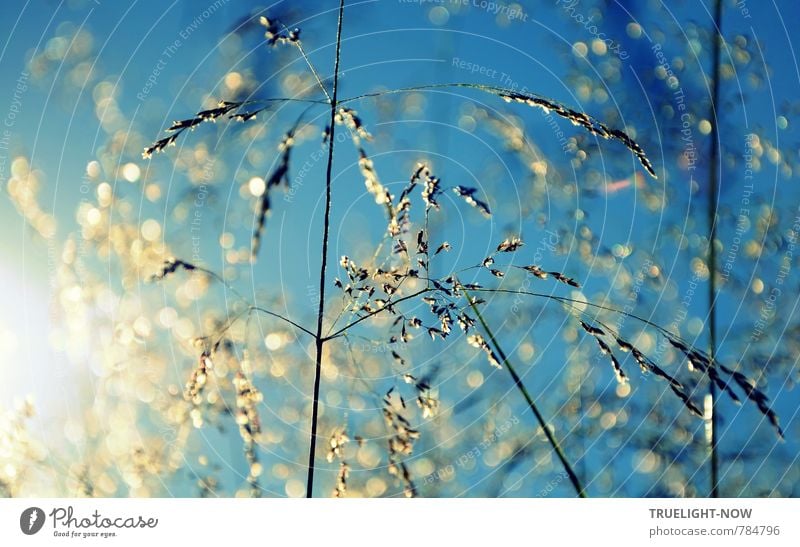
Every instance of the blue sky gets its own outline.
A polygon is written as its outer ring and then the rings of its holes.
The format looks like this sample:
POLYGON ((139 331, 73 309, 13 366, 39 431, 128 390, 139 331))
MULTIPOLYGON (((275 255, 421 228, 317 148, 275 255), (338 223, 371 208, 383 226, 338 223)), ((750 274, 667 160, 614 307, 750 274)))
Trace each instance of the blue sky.
MULTIPOLYGON (((529 90, 561 101, 635 133, 657 167, 659 181, 643 177, 646 190, 668 198, 669 207, 649 210, 636 190, 634 173, 644 174, 634 157, 616 142, 585 143, 591 158, 575 169, 542 114, 468 91, 452 90, 400 96, 394 104, 355 103, 377 140, 369 148, 385 184, 398 190, 417 159, 428 158, 442 179, 479 187, 496 210, 490 224, 454 200, 437 226, 443 237, 463 244, 457 262, 473 265, 508 234, 523 234, 531 254, 548 230, 565 229, 572 237, 586 227, 594 234, 593 249, 610 257, 620 243, 636 250, 629 263, 613 265, 634 274, 648 255, 658 257, 666 282, 643 287, 636 313, 668 324, 692 285, 692 261, 700 251, 690 240, 704 236, 707 189, 706 143, 700 117, 691 124, 700 155, 696 173, 679 167, 681 122, 674 91, 658 75, 660 45, 671 68, 680 68, 680 87, 691 110, 707 109, 709 52, 703 33, 711 24, 709 2, 566 1, 507 4, 471 1, 410 2, 383 0, 351 3, 347 11, 342 52, 341 96, 429 83, 470 82, 529 90), (489 111, 518 117, 532 141, 576 188, 573 195, 547 192, 528 203, 527 167, 509 156, 497 138, 470 125, 472 100, 489 111), (620 190, 602 191, 617 182, 620 190)), ((141 174, 126 182, 123 170, 103 173, 103 179, 128 191, 141 219, 161 219, 164 233, 185 255, 194 252, 185 225, 169 216, 181 193, 196 191, 183 170, 173 170, 166 154, 143 162, 139 152, 173 120, 191 116, 208 96, 226 98, 227 74, 238 71, 257 87, 256 98, 287 92, 287 73, 304 68, 302 59, 265 47, 259 32, 241 24, 256 10, 250 2, 41 1, 2 4, 0 112, 8 132, 2 181, 4 188, 15 156, 25 156, 42 175, 40 206, 58 220, 58 243, 77 228, 74 212, 84 198, 86 164, 107 157, 110 139, 120 147, 119 166, 135 164, 141 174), (167 198, 151 203, 144 198, 144 180, 160 183, 167 198), (102 97, 112 97, 115 114, 101 123, 98 114, 102 97), (279 59, 289 59, 289 70, 276 71, 279 59)), ((793 176, 765 157, 747 207, 753 220, 764 203, 778 210, 784 239, 755 262, 736 257, 736 272, 747 284, 759 279, 766 288, 745 298, 724 292, 718 307, 723 356, 733 363, 743 357, 743 342, 753 330, 771 288, 782 287, 782 321, 769 327, 777 348, 797 318, 797 277, 793 265, 784 286, 779 271, 784 256, 797 263, 786 246, 797 209, 797 94, 800 78, 790 25, 800 14, 797 2, 725 3, 724 32, 732 45, 737 35, 746 35, 747 63, 733 65, 738 72, 723 81, 723 153, 727 155, 720 193, 721 211, 743 208, 745 135, 756 131, 795 165, 793 176)), ((41 341, 40 326, 52 324, 54 249, 25 226, 9 199, 0 199, 5 231, 0 240, 0 278, 11 304, 0 312, 0 332, 11 332, 8 351, 26 367, 6 367, 11 378, 0 389, 3 404, 31 390, 39 400, 61 399, 67 409, 86 393, 61 381, 68 358, 41 341)), ((315 282, 323 166, 312 134, 296 151, 297 166, 309 162, 308 176, 299 180, 291 200, 279 199, 264 243, 270 258, 234 282, 239 289, 250 292, 253 277, 301 302, 315 282)), ((203 138, 210 149, 230 159, 216 163, 210 181, 218 207, 204 210, 203 239, 196 249, 206 265, 221 272, 225 259, 216 242, 222 232, 236 233, 237 245, 246 244, 253 219, 235 209, 241 185, 268 167, 273 158, 255 145, 247 149, 217 141, 223 129, 202 127, 187 137, 191 146, 203 138)), ((372 207, 359 178, 355 152, 348 150, 337 157, 332 260, 345 253, 368 254, 372 236, 382 230, 380 210, 372 207)), ((310 58, 325 78, 331 74, 335 19, 332 3, 294 2, 261 7, 300 28, 310 58)), ((624 307, 626 291, 616 290, 606 262, 582 260, 576 247, 547 257, 551 267, 580 277, 586 296, 605 296, 624 307)), ((790 440, 774 448, 783 454, 773 470, 776 482, 797 456, 797 395, 779 376, 768 379, 790 440)), ((707 281, 702 280, 680 323, 681 332, 706 345, 707 281)), ((732 445, 757 442, 746 433, 761 416, 750 407, 743 411, 723 402, 726 435, 732 445)), ((283 127, 299 112, 289 106, 269 116, 267 143, 274 148, 283 127)), ((720 226, 721 257, 727 256, 736 235, 735 223, 720 226)), ((558 378, 560 364, 545 358, 538 378, 558 378)), ((583 135, 565 121, 556 124, 567 138, 583 135)), ((325 108, 310 113, 317 131, 324 127, 325 108)), ((530 329, 511 325, 508 339, 530 329)), ((562 323, 541 328, 556 337, 562 323)), ((56 403, 44 409, 56 415, 65 409, 56 403)), ((633 491, 648 492, 646 480, 633 491)))

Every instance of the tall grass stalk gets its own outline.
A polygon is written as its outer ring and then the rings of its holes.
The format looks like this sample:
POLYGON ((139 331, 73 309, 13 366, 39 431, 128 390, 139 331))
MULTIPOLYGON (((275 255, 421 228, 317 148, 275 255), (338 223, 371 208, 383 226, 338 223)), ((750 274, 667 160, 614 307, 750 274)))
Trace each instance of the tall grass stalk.
POLYGON ((315 455, 318 420, 319 397, 323 348, 325 341, 323 334, 323 323, 325 307, 325 291, 327 283, 326 275, 331 205, 332 183, 332 170, 334 151, 338 87, 338 82, 342 27, 344 8, 344 0, 340 0, 338 16, 332 94, 330 101, 330 134, 328 140, 328 153, 326 173, 326 195, 323 225, 321 260, 319 280, 319 299, 316 331, 315 336, 315 369, 308 469, 306 495, 307 499, 313 497, 313 487, 315 464, 315 455))
MULTIPOLYGON (((714 40, 713 51, 711 118, 713 121, 711 135, 711 148, 709 160, 709 198, 708 202, 709 246, 708 256, 709 280, 709 309, 708 313, 709 333, 709 356, 714 363, 716 348, 716 301, 717 295, 716 280, 717 262, 715 241, 716 237, 719 173, 721 166, 719 159, 719 124, 720 52, 722 39, 722 0, 715 0, 714 28, 712 34, 714 40)), ((708 445, 710 472, 710 497, 715 498, 719 496, 719 463, 717 426, 718 422, 717 401, 717 389, 714 381, 710 381, 708 395, 710 402, 708 419, 710 431, 708 438, 708 445)))

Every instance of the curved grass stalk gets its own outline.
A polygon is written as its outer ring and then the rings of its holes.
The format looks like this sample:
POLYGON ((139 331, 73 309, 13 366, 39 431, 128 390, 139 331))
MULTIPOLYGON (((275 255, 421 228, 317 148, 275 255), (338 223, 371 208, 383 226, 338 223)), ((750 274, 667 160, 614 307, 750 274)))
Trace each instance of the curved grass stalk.
POLYGON ((590 301, 576 299, 543 293, 538 293, 530 291, 493 288, 474 288, 470 291, 479 292, 524 295, 549 299, 568 305, 573 309, 578 310, 578 306, 585 306, 622 315, 635 320, 644 324, 675 340, 685 341, 678 336, 671 333, 663 327, 642 317, 620 309, 609 306, 594 303, 590 301))
POLYGON ((250 301, 226 281, 221 275, 210 269, 203 267, 178 259, 173 258, 166 261, 162 272, 153 277, 156 280, 160 280, 180 269, 190 272, 201 272, 217 281, 227 290, 231 292, 238 298, 247 305, 247 308, 228 321, 228 324, 215 334, 223 334, 232 327, 234 323, 240 319, 243 315, 248 314, 248 316, 254 312, 259 312, 281 320, 307 334, 314 336, 314 333, 287 317, 271 310, 250 304, 250 301))
POLYGON ((611 128, 595 118, 583 112, 574 110, 557 101, 544 96, 528 92, 523 93, 509 88, 471 83, 457 82, 455 83, 432 84, 387 90, 363 94, 341 101, 342 103, 390 94, 423 90, 455 87, 473 89, 492 94, 501 98, 508 102, 517 102, 541 109, 546 112, 551 112, 569 121, 574 125, 583 127, 588 132, 603 139, 619 141, 635 155, 642 166, 652 178, 658 178, 651 162, 640 145, 626 133, 620 130, 611 128))

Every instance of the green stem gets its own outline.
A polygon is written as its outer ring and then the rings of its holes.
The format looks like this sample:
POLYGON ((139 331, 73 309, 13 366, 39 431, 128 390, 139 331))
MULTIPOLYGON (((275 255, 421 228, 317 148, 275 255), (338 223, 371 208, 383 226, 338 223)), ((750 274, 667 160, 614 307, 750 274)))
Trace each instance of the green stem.
POLYGON ((523 396, 536 418, 548 441, 556 453, 575 490, 579 497, 583 498, 587 497, 585 490, 559 443, 550 429, 544 418, 524 384, 503 350, 498 343, 492 331, 487 324, 475 302, 467 291, 462 288, 471 308, 481 324, 495 350, 500 357, 505 368, 509 371, 516 386, 523 396))

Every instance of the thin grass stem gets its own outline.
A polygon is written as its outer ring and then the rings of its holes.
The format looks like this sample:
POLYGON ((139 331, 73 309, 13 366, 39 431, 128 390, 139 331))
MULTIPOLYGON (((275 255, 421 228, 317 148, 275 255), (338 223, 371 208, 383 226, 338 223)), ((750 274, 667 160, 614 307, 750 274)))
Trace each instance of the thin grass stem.
POLYGON ((587 497, 584 487, 578 477, 560 445, 521 379, 496 339, 493 332, 484 319, 477 305, 468 292, 464 290, 465 295, 472 309, 502 362, 503 366, 508 370, 516 386, 523 396, 537 420, 549 443, 556 453, 578 496, 582 498, 587 497))
MULTIPOLYGON (((719 159, 720 146, 718 128, 719 123, 720 53, 722 38, 722 0, 716 0, 715 5, 714 27, 712 35, 714 42, 713 46, 712 93, 711 110, 712 130, 710 135, 711 147, 709 162, 709 195, 708 206, 709 242, 708 260, 709 274, 708 310, 709 338, 709 358, 714 362, 716 347, 716 301, 717 295, 716 278, 717 262, 715 241, 717 224, 716 217, 719 177, 717 172, 720 168, 719 159)), ((717 405, 717 389, 714 381, 710 381, 708 392, 709 401, 707 418, 710 430, 707 436, 710 471, 710 497, 715 498, 719 497, 719 463, 717 429, 718 418, 717 405)))
POLYGON ((319 279, 319 301, 315 339, 315 364, 311 427, 308 466, 306 497, 312 499, 315 464, 315 455, 318 421, 319 397, 323 346, 326 339, 323 335, 323 323, 325 307, 325 290, 327 283, 326 273, 332 196, 332 170, 334 154, 335 132, 335 121, 337 106, 338 81, 341 45, 341 38, 344 7, 344 0, 340 0, 338 18, 332 93, 330 104, 330 133, 328 141, 328 152, 326 178, 326 196, 323 226, 321 263, 319 279))

